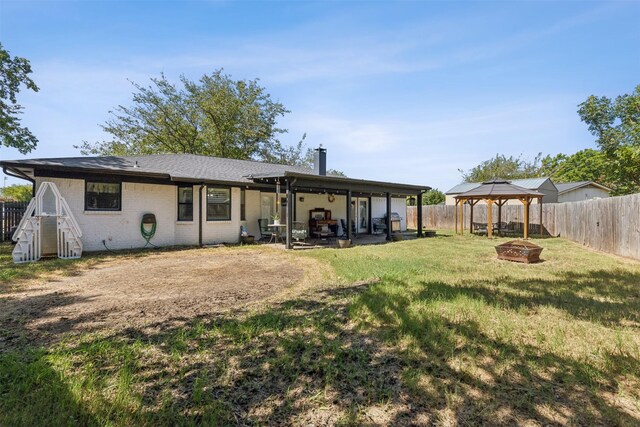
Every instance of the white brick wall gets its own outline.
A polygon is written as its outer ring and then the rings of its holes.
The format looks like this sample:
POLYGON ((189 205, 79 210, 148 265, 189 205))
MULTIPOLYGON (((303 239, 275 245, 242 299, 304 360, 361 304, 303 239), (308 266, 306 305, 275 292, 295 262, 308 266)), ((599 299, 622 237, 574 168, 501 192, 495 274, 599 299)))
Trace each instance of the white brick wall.
POLYGON ((258 224, 258 220, 261 216, 261 192, 256 190, 245 190, 246 196, 245 195, 246 209, 246 220, 241 223, 247 227, 250 235, 254 235, 258 240, 260 236, 260 232, 258 224))
MULTIPOLYGON (((241 190, 237 187, 232 187, 231 192, 231 220, 227 221, 205 221, 203 224, 203 244, 228 243, 236 243, 239 241, 241 220, 240 222, 240 204, 241 190)), ((206 219, 206 190, 203 190, 203 208, 202 215, 206 219)))
MULTIPOLYGON (((103 211, 84 211, 84 179, 44 178, 37 177, 36 182, 37 187, 44 181, 54 182, 70 207, 83 233, 82 239, 85 251, 104 250, 103 239, 109 249, 130 249, 144 246, 145 242, 140 232, 140 224, 143 214, 152 213, 156 216, 157 226, 156 232, 151 242, 157 246, 180 245, 198 245, 198 201, 199 185, 194 185, 194 221, 190 222, 177 221, 177 187, 172 185, 145 184, 122 182, 122 210, 117 212, 103 211)), ((205 221, 203 225, 203 244, 222 243, 235 243, 239 240, 240 218, 240 188, 232 188, 232 219, 228 221, 205 221)), ((206 187, 203 191, 204 197, 202 215, 206 217, 206 187)))
MULTIPOLYGON (((176 213, 175 228, 175 245, 198 245, 198 222, 200 219, 198 211, 198 201, 200 185, 193 185, 193 221, 177 221, 177 189, 172 190, 176 192, 175 201, 176 204, 175 209, 176 213)), ((207 187, 205 187, 202 192, 205 193, 207 187)))
POLYGON ((140 221, 144 213, 151 213, 155 214, 158 226, 155 235, 151 242, 157 245, 175 245, 175 224, 177 213, 177 195, 176 186, 132 183, 122 182, 122 210, 117 212, 101 211, 96 212, 84 210, 84 180, 78 179, 54 178, 37 178, 36 180, 36 186, 45 181, 53 182, 58 188, 70 207, 83 233, 82 239, 85 251, 104 250, 103 239, 109 249, 129 249, 143 246, 145 242, 140 233, 140 221))
MULTIPOLYGON (((154 213, 157 221, 157 231, 151 242, 157 246, 180 245, 198 245, 199 218, 198 214, 199 198, 199 185, 193 185, 194 203, 194 220, 189 222, 177 221, 177 187, 172 185, 145 184, 122 182, 122 210, 117 212, 97 212, 84 210, 84 180, 61 178, 39 178, 35 179, 37 188, 43 180, 55 183, 70 207, 83 233, 82 239, 85 251, 104 250, 103 239, 109 249, 129 249, 143 247, 145 242, 140 233, 140 223, 144 213, 154 213)), ((203 244, 226 243, 238 243, 241 224, 245 224, 251 233, 259 238, 258 220, 261 215, 261 191, 246 190, 246 221, 240 221, 240 187, 233 187, 231 192, 232 202, 230 221, 203 221, 203 244)), ((296 198, 296 220, 308 224, 310 209, 321 207, 332 211, 332 218, 337 220, 346 219, 346 197, 337 195, 333 203, 328 203, 327 194, 297 193, 296 198), (304 197, 304 201, 300 202, 299 197, 304 197)), ((386 198, 373 196, 371 205, 372 217, 383 217, 386 211, 386 198)), ((406 204, 404 198, 393 198, 392 203, 392 211, 398 212, 402 218, 402 229, 406 230, 406 204)), ((206 187, 203 191, 202 217, 206 219, 206 187)))

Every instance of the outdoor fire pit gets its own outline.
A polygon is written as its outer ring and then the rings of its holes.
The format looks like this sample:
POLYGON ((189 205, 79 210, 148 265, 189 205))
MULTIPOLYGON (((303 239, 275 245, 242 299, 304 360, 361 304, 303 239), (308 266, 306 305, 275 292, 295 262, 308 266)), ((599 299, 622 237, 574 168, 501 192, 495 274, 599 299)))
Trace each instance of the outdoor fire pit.
POLYGON ((502 259, 511 261, 527 263, 535 263, 540 261, 540 255, 543 249, 543 248, 527 241, 519 240, 514 240, 496 246, 495 248, 498 255, 498 259, 502 259))

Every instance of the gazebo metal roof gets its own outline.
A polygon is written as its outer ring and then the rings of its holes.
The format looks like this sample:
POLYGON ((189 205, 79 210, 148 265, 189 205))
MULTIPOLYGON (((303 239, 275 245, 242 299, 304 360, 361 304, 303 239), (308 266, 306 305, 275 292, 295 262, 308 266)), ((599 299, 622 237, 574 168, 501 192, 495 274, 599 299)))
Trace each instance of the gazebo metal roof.
POLYGON ((457 199, 461 199, 465 200, 474 199, 489 199, 494 200, 519 199, 528 197, 535 198, 540 198, 544 196, 544 194, 537 191, 518 186, 513 184, 509 181, 500 179, 495 179, 484 182, 479 186, 454 197, 457 199))
MULTIPOLYGON (((524 238, 528 239, 529 223, 529 208, 532 200, 538 199, 540 206, 540 217, 542 222, 542 199, 544 194, 540 192, 515 185, 505 179, 494 178, 494 179, 484 182, 479 186, 462 193, 455 196, 456 206, 456 233, 458 225, 458 204, 460 207, 460 233, 462 234, 464 227, 464 215, 463 206, 466 201, 471 206, 470 215, 471 224, 473 221, 473 206, 481 200, 486 200, 488 207, 488 215, 487 234, 490 239, 493 233, 492 211, 492 207, 494 203, 498 206, 498 225, 501 221, 501 207, 509 200, 518 200, 524 205, 524 238)), ((542 235, 542 223, 540 225, 540 232, 542 235)))

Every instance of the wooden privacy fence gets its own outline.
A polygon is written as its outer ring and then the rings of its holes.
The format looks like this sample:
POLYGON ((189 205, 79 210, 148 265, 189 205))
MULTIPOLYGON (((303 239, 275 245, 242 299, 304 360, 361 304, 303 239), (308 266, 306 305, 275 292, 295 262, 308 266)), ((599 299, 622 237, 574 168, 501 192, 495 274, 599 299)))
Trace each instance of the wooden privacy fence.
MULTIPOLYGON (((544 233, 548 235, 562 237, 601 251, 632 258, 640 259, 640 194, 566 203, 543 204, 542 221, 544 233)), ((432 229, 455 229, 455 205, 438 205, 436 206, 423 206, 423 226, 432 229)), ((522 205, 504 205, 502 209, 502 221, 512 224, 518 232, 522 232, 524 213, 522 205)), ((540 215, 538 204, 532 204, 530 210, 530 233, 533 238, 539 233, 540 215)), ((474 208, 474 222, 487 222, 487 205, 477 204, 474 208)), ((407 227, 416 229, 417 210, 415 206, 407 206, 407 227)), ((464 230, 468 233, 470 225, 470 208, 467 204, 464 208, 464 230)), ((497 206, 493 206, 493 220, 497 222, 497 206)))
POLYGON ((0 202, 1 226, 1 241, 7 241, 11 239, 14 230, 19 223, 28 205, 28 202, 0 202))

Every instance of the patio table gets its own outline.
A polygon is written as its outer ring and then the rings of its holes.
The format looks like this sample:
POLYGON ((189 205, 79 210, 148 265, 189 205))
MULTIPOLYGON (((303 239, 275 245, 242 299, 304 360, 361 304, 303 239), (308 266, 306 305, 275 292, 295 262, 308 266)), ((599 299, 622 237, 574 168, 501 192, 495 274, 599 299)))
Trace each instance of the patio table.
POLYGON ((282 229, 286 229, 286 224, 268 224, 267 227, 272 228, 273 232, 271 238, 268 243, 272 242, 277 243, 279 238, 283 244, 284 240, 282 236, 282 229))

